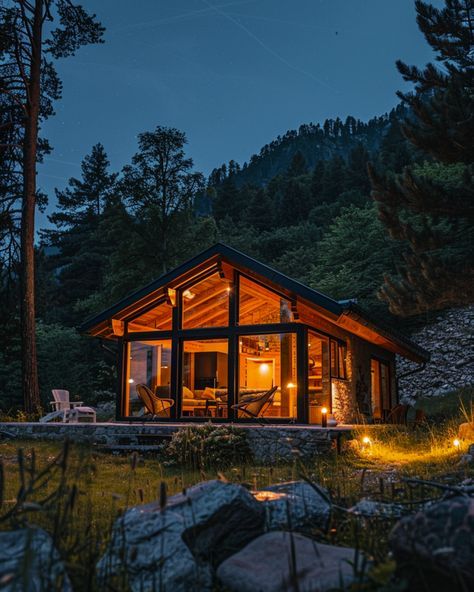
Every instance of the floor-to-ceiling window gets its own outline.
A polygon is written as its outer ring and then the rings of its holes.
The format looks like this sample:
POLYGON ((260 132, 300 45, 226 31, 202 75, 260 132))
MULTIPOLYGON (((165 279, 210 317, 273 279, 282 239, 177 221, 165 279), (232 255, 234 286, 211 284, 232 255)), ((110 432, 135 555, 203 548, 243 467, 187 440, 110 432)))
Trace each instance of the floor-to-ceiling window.
POLYGON ((297 360, 296 333, 273 333, 258 335, 240 335, 239 340, 238 379, 238 401, 242 406, 238 417, 245 418, 251 417, 246 411, 245 401, 249 401, 249 411, 258 416, 293 419, 297 417, 297 360), (272 389, 276 389, 267 399, 266 396, 272 389))
POLYGON ((321 411, 324 407, 329 411, 331 407, 330 395, 331 397, 329 359, 329 339, 310 331, 308 333, 308 366, 307 370, 308 392, 309 416, 309 422, 313 424, 321 424, 321 411))
POLYGON ((221 339, 201 339, 185 340, 182 345, 181 417, 218 417, 223 418, 227 417, 228 388, 229 384, 228 375, 228 339, 221 339))
POLYGON ((151 413, 146 401, 141 398, 137 389, 137 385, 145 385, 155 397, 170 398, 171 394, 170 388, 171 380, 171 339, 166 340, 140 341, 132 341, 127 344, 127 352, 126 397, 126 416, 144 416, 151 413))
POLYGON ((389 364, 373 357, 371 360, 371 390, 372 410, 373 418, 377 420, 385 420, 389 413, 391 408, 391 398, 390 383, 389 364))

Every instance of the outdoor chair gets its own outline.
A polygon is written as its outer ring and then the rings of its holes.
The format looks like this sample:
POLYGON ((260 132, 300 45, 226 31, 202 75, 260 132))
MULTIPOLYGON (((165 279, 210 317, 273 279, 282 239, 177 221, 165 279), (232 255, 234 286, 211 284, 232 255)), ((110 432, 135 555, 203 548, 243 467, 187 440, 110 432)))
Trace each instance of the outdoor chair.
POLYGON ((43 423, 49 422, 58 419, 65 423, 76 423, 84 419, 93 423, 96 423, 96 412, 92 407, 84 406, 83 402, 70 401, 70 394, 68 390, 62 389, 53 389, 52 392, 54 400, 49 403, 53 407, 53 411, 40 419, 39 421, 43 423))
POLYGON ((250 395, 244 395, 239 403, 232 405, 232 409, 236 410, 254 419, 261 418, 266 410, 270 405, 273 399, 274 395, 278 388, 278 386, 274 386, 273 388, 266 392, 250 395))
POLYGON ((174 403, 172 399, 157 396, 151 389, 144 384, 137 384, 136 387, 137 394, 143 403, 148 413, 152 415, 152 417, 170 417, 170 410, 174 403))
POLYGON ((390 424, 401 425, 407 425, 407 418, 409 407, 408 405, 402 405, 400 404, 393 407, 388 414, 386 419, 386 423, 390 424))

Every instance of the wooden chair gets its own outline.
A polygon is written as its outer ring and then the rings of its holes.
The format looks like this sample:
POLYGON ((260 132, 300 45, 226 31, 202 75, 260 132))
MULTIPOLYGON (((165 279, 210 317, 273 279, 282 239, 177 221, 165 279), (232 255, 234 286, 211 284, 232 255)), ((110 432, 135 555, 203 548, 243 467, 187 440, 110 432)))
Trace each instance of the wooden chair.
POLYGON ((84 406, 83 402, 70 401, 70 394, 68 390, 62 389, 53 389, 52 392, 54 400, 50 404, 54 410, 39 420, 42 424, 48 422, 58 419, 65 423, 76 423, 83 419, 96 423, 96 412, 92 407, 84 406))
POLYGON ((271 403, 278 386, 274 386, 273 388, 266 392, 250 395, 245 395, 239 403, 232 405, 232 409, 236 410, 245 414, 249 417, 254 419, 259 418, 262 416, 271 403))
POLYGON ((393 407, 388 414, 386 419, 386 423, 397 425, 407 425, 407 418, 409 407, 409 405, 402 405, 400 404, 393 407))
POLYGON ((144 384, 137 384, 136 387, 137 394, 143 403, 148 413, 152 415, 152 417, 170 417, 170 410, 174 403, 173 399, 159 397, 154 394, 153 391, 144 384))
POLYGON ((427 422, 427 418, 425 413, 423 409, 416 409, 415 412, 415 417, 412 426, 413 430, 422 426, 427 422))

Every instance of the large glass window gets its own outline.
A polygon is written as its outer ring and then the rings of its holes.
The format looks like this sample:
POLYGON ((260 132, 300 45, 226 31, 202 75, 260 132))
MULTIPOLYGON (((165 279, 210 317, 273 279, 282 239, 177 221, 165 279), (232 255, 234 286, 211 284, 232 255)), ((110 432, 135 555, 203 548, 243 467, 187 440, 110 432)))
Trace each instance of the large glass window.
POLYGON ((297 418, 296 347, 296 333, 277 334, 241 336, 239 340, 239 381, 238 400, 240 405, 239 418, 262 417, 297 418))
POLYGON ((157 306, 128 322, 128 332, 161 331, 172 330, 172 306, 167 302, 161 302, 157 306))
POLYGON ((170 417, 172 403, 150 400, 149 390, 154 398, 169 399, 171 395, 170 387, 171 379, 171 340, 164 340, 156 341, 133 341, 128 344, 128 358, 126 378, 127 404, 126 415, 133 416, 140 416, 153 415, 170 417), (137 387, 145 386, 144 392, 137 387))
POLYGON ((371 362, 371 389, 372 409, 373 419, 386 419, 390 411, 391 407, 390 379, 389 374, 389 368, 388 364, 372 357, 371 362))
POLYGON ((227 326, 229 322, 229 294, 231 290, 231 286, 230 282, 222 278, 216 273, 187 289, 182 292, 182 305, 183 313, 182 324, 184 329, 227 326))
POLYGON ((313 424, 321 424, 321 411, 323 407, 330 409, 330 384, 329 361, 329 340, 310 331, 308 334, 308 387, 309 412, 309 422, 313 424))
POLYGON ((265 324, 278 323, 288 323, 294 320, 290 301, 246 278, 242 276, 240 280, 239 295, 240 299, 239 306, 239 325, 245 325, 265 324))
POLYGON ((228 339, 204 339, 183 341, 182 412, 182 417, 227 417, 228 383, 228 339))
POLYGON ((346 364, 347 348, 346 344, 332 340, 331 341, 331 375, 333 378, 346 379, 347 375, 346 364))

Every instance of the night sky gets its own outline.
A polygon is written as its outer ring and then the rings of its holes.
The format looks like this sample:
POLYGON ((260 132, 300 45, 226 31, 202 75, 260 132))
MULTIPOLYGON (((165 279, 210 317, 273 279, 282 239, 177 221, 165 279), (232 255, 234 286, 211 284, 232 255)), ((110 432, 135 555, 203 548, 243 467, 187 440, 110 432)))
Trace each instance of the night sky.
MULTIPOLYGON (((186 133, 189 141, 188 153, 194 160, 197 169, 207 174, 215 167, 231 159, 242 163, 278 135, 301 124, 350 115, 366 120, 389 110, 397 104, 395 90, 406 88, 394 65, 396 58, 421 66, 433 57, 415 23, 414 0, 82 0, 82 4, 97 15, 107 30, 104 44, 82 48, 76 56, 58 62, 58 70, 64 85, 63 98, 56 106, 56 115, 45 124, 42 132, 52 143, 54 151, 39 168, 39 185, 50 197, 50 211, 54 206, 54 187, 63 188, 70 176, 80 176, 80 162, 96 142, 103 142, 115 171, 127 163, 136 150, 136 135, 160 125, 178 127, 186 133)), ((46 215, 39 215, 39 226, 47 224, 46 215)))

